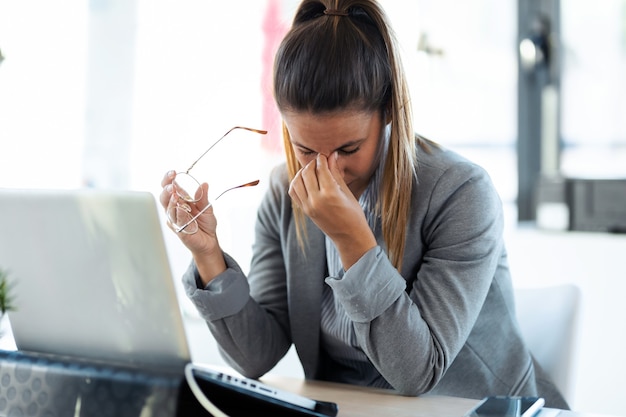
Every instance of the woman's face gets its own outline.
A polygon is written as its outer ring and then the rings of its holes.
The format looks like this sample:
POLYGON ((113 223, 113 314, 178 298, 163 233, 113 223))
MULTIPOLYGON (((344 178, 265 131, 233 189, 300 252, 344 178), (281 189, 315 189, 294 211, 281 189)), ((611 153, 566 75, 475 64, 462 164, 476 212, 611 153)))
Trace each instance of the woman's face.
POLYGON ((366 188, 373 173, 378 165, 382 124, 380 112, 368 112, 347 110, 320 114, 287 111, 282 114, 297 159, 303 167, 316 158, 318 153, 331 158, 336 151, 338 165, 344 180, 356 198, 360 196, 366 188))

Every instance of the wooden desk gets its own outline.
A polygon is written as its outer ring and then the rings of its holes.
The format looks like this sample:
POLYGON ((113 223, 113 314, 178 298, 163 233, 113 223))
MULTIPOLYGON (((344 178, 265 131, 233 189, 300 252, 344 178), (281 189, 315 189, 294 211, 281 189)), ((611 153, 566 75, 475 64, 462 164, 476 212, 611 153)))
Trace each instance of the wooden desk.
MULTIPOLYGON (((478 403, 478 400, 453 397, 428 395, 417 397, 408 397, 397 395, 390 391, 349 385, 315 381, 308 381, 295 378, 273 375, 266 375, 260 380, 269 385, 315 399, 338 403, 339 411, 338 417, 364 417, 369 416, 384 417, 388 416, 399 417, 462 417, 474 406, 478 403)), ((592 417, 590 414, 583 414, 569 411, 544 408, 537 417, 592 417)))
POLYGON ((340 417, 388 416, 399 417, 461 417, 479 401, 474 400, 450 397, 431 396, 413 397, 408 397, 397 395, 387 390, 377 389, 317 381, 309 381, 273 375, 267 375, 262 378, 263 382, 269 385, 315 399, 334 402, 338 404, 340 417))

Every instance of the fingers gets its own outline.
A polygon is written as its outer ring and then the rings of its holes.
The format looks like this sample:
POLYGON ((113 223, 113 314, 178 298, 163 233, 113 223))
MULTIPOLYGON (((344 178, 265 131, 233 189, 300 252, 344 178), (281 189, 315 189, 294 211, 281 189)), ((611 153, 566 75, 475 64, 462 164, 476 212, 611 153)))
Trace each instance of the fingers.
POLYGON ((295 204, 304 209, 307 214, 312 215, 317 211, 316 207, 319 208, 320 204, 324 205, 338 196, 338 192, 349 192, 348 188, 344 181, 340 170, 337 163, 337 154, 335 152, 329 157, 320 154, 297 173, 290 185, 289 194, 295 204))
POLYGON ((318 165, 317 161, 320 157, 318 156, 316 159, 309 162, 301 171, 302 184, 303 184, 305 191, 303 197, 307 198, 311 196, 311 195, 315 195, 320 191, 321 187, 318 176, 318 165))
POLYGON ((328 164, 328 168, 333 179, 336 184, 341 188, 343 192, 347 194, 351 194, 350 190, 344 179, 343 174, 339 166, 339 160, 337 150, 327 158, 328 164))
POLYGON ((198 197, 200 193, 202 194, 201 198, 196 203, 196 207, 197 207, 201 209, 206 207, 209 205, 208 192, 208 187, 209 189, 208 183, 202 183, 196 192, 196 198, 198 197))
POLYGON ((319 183, 319 189, 325 189, 335 186, 336 182, 334 177, 330 170, 329 165, 329 159, 336 159, 336 154, 335 152, 329 157, 319 154, 316 159, 316 169, 317 179, 319 183))
POLYGON ((159 199, 161 205, 167 209, 168 205, 177 200, 181 197, 188 202, 197 202, 204 203, 204 207, 208 202, 208 184, 202 184, 194 190, 194 199, 186 195, 186 190, 176 183, 177 175, 176 171, 167 171, 161 182, 162 190, 159 199))
POLYGON ((176 176, 176 171, 168 171, 164 176, 161 182, 161 185, 163 188, 160 195, 159 200, 162 206, 167 210, 168 207, 172 200, 173 188, 172 182, 176 176))
POLYGON ((327 159, 327 164, 328 168, 335 180, 338 178, 343 178, 341 174, 341 172, 338 165, 338 155, 337 151, 334 151, 327 159))
POLYGON ((296 174, 292 180, 290 184, 288 193, 292 199, 293 202, 299 207, 303 207, 303 201, 306 200, 308 194, 302 177, 304 169, 310 165, 310 162, 306 167, 299 170, 296 174))
POLYGON ((176 229, 169 223, 173 222, 179 226, 181 222, 178 219, 178 214, 186 211, 185 220, 190 216, 194 216, 199 213, 202 209, 208 207, 208 183, 202 184, 195 190, 195 200, 181 198, 174 185, 174 181, 177 175, 175 171, 168 171, 164 176, 161 182, 163 188, 159 197, 159 201, 165 210, 168 216, 168 225, 172 230, 176 229))
POLYGON ((299 196, 299 192, 296 190, 298 186, 299 185, 295 184, 300 182, 300 179, 298 175, 291 183, 289 189, 288 193, 291 198, 293 203, 298 207, 302 207, 302 201, 299 196))
POLYGON ((171 184, 174 179, 176 176, 176 172, 172 170, 166 172, 161 182, 161 187, 165 187, 166 185, 171 184))
POLYGON ((317 160, 317 179, 319 183, 319 188, 322 190, 332 190, 337 191, 338 189, 345 193, 349 194, 350 192, 348 187, 344 180, 343 175, 339 167, 338 160, 338 155, 336 151, 328 157, 318 155, 317 160))

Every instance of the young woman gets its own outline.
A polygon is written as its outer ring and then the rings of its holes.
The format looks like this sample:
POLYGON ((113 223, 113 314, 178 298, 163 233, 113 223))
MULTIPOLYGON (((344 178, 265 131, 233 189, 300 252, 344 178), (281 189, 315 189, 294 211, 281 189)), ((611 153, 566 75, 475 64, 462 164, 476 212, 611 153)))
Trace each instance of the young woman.
MULTIPOLYGON (((307 378, 395 389, 408 396, 427 392, 474 398, 498 394, 544 396, 549 407, 567 408, 565 401, 533 360, 520 335, 514 312, 513 292, 502 235, 503 224, 501 203, 485 170, 459 156, 414 134, 409 95, 398 52, 383 10, 374 0, 304 0, 299 6, 291 29, 283 40, 276 57, 274 73, 275 100, 283 117, 286 163, 272 171, 270 188, 259 207, 250 273, 245 277, 237 263, 220 249, 211 208, 200 215, 196 234, 178 233, 195 260, 183 279, 187 293, 207 323, 228 363, 245 376, 258 377, 272 369, 294 343, 307 378)), ((181 203, 173 182, 177 174, 169 172, 163 180, 162 204, 169 210, 181 203)), ((192 215, 209 205, 205 196, 197 203, 184 203, 192 215)))

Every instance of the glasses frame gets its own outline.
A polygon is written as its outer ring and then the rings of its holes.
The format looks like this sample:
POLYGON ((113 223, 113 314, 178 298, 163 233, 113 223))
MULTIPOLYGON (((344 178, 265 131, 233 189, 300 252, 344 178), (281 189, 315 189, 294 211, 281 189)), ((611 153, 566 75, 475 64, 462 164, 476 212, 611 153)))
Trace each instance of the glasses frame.
MULTIPOLYGON (((183 205, 178 201, 174 207, 167 209, 167 217, 175 232, 180 233, 192 234, 196 233, 198 229, 197 224, 197 219, 209 208, 213 206, 212 201, 182 225, 178 227, 177 222, 173 221, 169 210, 176 210, 178 218, 178 210, 182 210, 189 216, 192 208, 186 203, 194 203, 199 201, 202 197, 204 192, 199 181, 189 173, 195 165, 221 141, 230 134, 233 130, 241 129, 260 134, 267 135, 267 130, 256 129, 243 126, 235 126, 229 130, 217 140, 205 151, 184 171, 177 172, 176 175, 184 174, 188 176, 197 183, 198 187, 193 198, 187 193, 181 193, 176 182, 176 177, 172 182, 173 187, 178 199, 184 201, 183 205), (196 223, 196 229, 190 232, 186 229, 194 223, 196 223), (198 195, 198 189, 200 192, 198 195)), ((259 179, 235 186, 222 191, 214 200, 218 200, 221 196, 230 191, 241 188, 250 187, 258 185, 259 179)))

